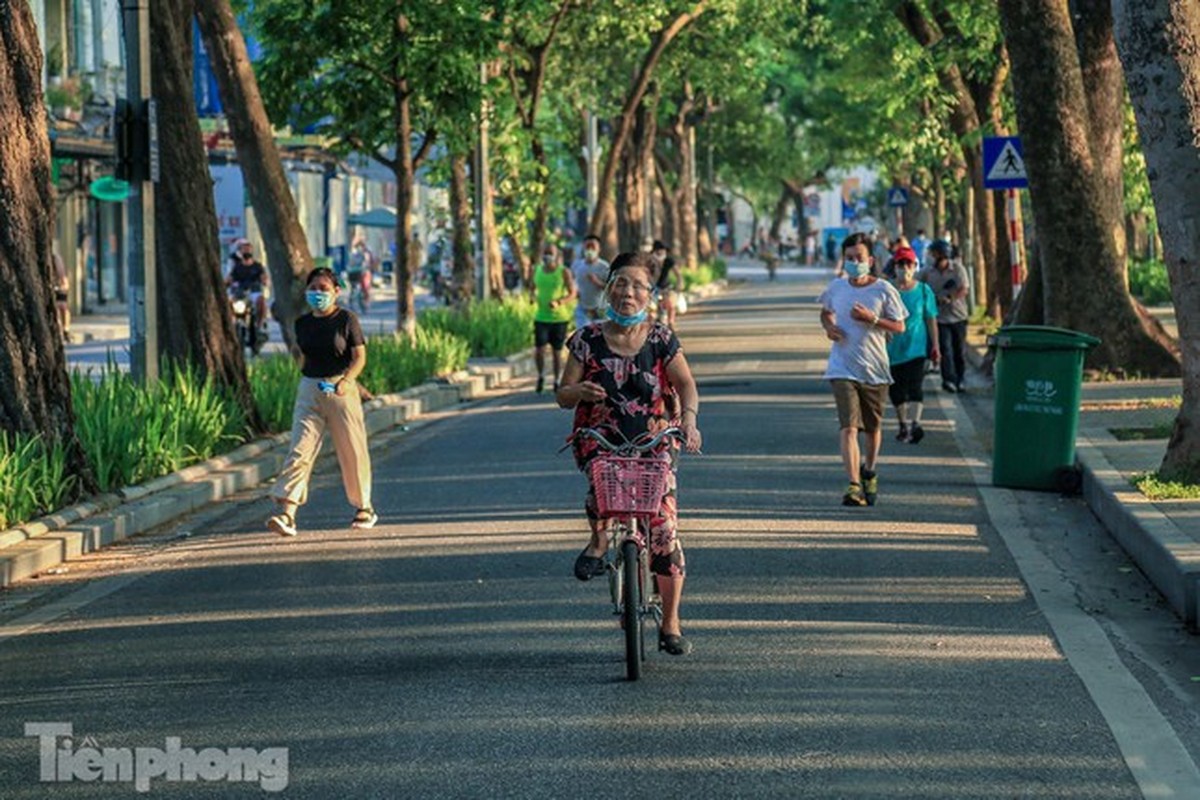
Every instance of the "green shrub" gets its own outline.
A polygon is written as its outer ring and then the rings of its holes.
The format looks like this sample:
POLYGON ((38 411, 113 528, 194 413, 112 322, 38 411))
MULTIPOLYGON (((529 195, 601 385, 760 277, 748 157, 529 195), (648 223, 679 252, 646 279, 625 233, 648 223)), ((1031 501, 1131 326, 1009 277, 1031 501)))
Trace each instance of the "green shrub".
POLYGON ((500 300, 471 301, 460 309, 442 308, 428 309, 421 314, 419 324, 423 329, 445 331, 465 339, 469 344, 471 356, 488 357, 503 357, 526 349, 532 345, 533 320, 537 307, 528 296, 522 295, 507 297, 500 300))
POLYGON ((1140 299, 1145 305, 1156 305, 1170 303, 1172 298, 1166 266, 1161 260, 1150 260, 1144 261, 1130 260, 1128 268, 1129 285, 1131 294, 1140 299))
POLYGON ((369 341, 367 365, 360 376, 360 382, 373 393, 381 394, 398 392, 419 384, 430 378, 465 368, 470 354, 470 346, 465 338, 442 330, 418 327, 413 341, 402 335, 372 337, 369 341))
POLYGON ((76 431, 102 492, 157 478, 230 449, 245 438, 245 419, 236 403, 209 378, 200 379, 194 367, 163 366, 160 381, 146 388, 110 363, 98 373, 73 371, 72 392, 76 416, 76 431))
POLYGON ((710 262, 703 262, 694 269, 681 269, 685 291, 723 279, 726 275, 726 262, 720 258, 710 262))
POLYGON ((65 449, 59 441, 48 447, 39 435, 8 434, 0 430, 0 531, 61 507, 74 490, 77 477, 67 474, 65 449))
POLYGON ((290 355, 277 354, 257 359, 248 366, 248 377, 255 405, 267 430, 271 432, 289 431, 292 426, 294 408, 300 375, 296 362, 290 355))

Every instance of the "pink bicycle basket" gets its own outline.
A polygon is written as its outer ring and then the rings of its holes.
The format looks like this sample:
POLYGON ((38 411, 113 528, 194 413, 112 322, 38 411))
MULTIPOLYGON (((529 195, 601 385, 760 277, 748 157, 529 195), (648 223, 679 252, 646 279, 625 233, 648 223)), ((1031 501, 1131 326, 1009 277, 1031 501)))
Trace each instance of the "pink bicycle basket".
POLYGON ((666 490, 667 475, 670 469, 670 461, 654 458, 599 456, 589 466, 600 516, 608 516, 625 513, 648 514, 658 512, 666 490))

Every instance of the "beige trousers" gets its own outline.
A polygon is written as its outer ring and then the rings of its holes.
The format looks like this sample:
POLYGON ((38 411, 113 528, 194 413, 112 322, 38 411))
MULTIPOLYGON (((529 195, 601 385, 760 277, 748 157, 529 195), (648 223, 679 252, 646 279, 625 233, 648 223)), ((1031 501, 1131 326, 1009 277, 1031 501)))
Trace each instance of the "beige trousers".
MULTIPOLYGON (((307 500, 309 479, 322 446, 322 437, 327 425, 329 430, 340 466, 347 499, 352 507, 359 509, 372 508, 371 493, 372 473, 361 399, 356 385, 344 387, 344 396, 323 394, 318 387, 319 379, 301 377, 293 414, 291 449, 271 493, 278 500, 303 505, 307 500)), ((337 375, 327 380, 337 381, 337 375)))

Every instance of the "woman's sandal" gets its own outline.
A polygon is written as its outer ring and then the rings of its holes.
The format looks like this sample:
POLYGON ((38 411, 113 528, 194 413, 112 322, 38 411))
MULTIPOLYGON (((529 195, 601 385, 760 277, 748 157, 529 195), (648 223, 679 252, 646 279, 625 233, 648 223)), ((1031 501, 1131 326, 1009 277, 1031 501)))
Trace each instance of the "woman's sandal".
POLYGON ((577 558, 574 565, 574 573, 576 578, 581 581, 587 581, 594 577, 604 574, 605 568, 604 561, 602 557, 591 556, 587 554, 587 546, 577 558))
POLYGON ((692 651, 692 644, 680 634, 660 634, 658 647, 660 651, 664 651, 671 655, 686 655, 692 651))

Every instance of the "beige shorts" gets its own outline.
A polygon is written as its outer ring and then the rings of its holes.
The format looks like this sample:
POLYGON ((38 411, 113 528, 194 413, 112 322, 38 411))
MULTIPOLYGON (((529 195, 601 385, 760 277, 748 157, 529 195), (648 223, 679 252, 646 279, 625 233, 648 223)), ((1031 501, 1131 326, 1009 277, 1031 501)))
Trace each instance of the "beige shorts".
POLYGON ((872 433, 878 430, 883 416, 888 384, 871 385, 844 379, 835 379, 831 381, 837 409, 840 429, 852 428, 872 433))

